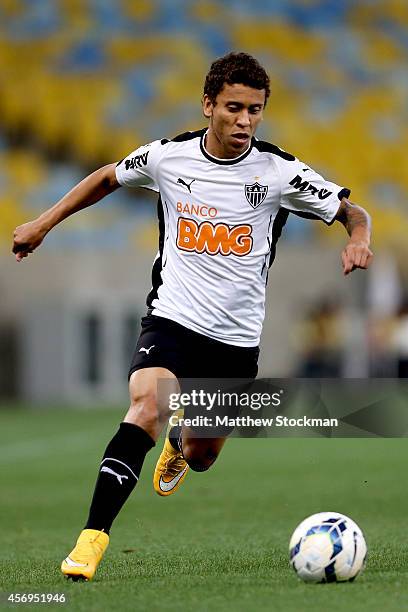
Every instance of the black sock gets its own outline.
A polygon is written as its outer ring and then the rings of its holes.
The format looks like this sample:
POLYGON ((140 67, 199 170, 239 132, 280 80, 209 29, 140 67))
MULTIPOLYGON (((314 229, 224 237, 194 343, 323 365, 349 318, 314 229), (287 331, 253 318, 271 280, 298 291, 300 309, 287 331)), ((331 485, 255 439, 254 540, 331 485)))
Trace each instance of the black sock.
POLYGON ((137 483, 146 453, 155 445, 150 435, 139 426, 129 423, 121 423, 118 431, 108 445, 102 459, 100 470, 95 487, 88 518, 85 528, 99 530, 108 533, 114 520, 137 483))
POLYGON ((171 428, 169 432, 169 441, 173 448, 177 451, 182 452, 182 429, 181 425, 176 425, 171 428))

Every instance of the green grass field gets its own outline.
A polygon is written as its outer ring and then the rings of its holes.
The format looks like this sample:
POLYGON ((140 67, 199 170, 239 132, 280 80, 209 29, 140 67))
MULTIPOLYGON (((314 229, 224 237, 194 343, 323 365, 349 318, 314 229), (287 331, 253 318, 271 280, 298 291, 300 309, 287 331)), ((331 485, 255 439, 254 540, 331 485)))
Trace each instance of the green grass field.
POLYGON ((59 574, 60 559, 67 555, 84 523, 100 457, 124 411, 79 410, 29 411, 0 409, 1 510, 0 589, 4 593, 66 593, 67 605, 45 605, 46 609, 99 610, 148 610, 241 611, 408 610, 407 498, 407 441, 403 439, 231 439, 213 469, 203 474, 190 473, 180 491, 170 498, 160 498, 154 493, 150 477, 160 449, 156 447, 147 458, 139 484, 111 531, 111 544, 93 583, 70 583, 59 574), (297 523, 311 513, 332 509, 349 515, 363 528, 370 550, 365 573, 354 583, 305 586, 288 566, 287 550, 289 538, 297 523))

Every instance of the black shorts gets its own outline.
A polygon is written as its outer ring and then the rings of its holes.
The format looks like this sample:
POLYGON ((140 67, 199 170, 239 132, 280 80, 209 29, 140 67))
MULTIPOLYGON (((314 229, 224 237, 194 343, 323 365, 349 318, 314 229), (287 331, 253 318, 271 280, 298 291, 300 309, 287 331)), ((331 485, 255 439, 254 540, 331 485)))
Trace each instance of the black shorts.
POLYGON ((141 324, 142 328, 131 363, 129 373, 129 379, 133 372, 142 368, 161 367, 168 369, 178 378, 239 378, 252 379, 256 378, 258 367, 259 347, 241 347, 228 344, 215 340, 191 330, 171 320, 147 314, 142 320, 141 324))

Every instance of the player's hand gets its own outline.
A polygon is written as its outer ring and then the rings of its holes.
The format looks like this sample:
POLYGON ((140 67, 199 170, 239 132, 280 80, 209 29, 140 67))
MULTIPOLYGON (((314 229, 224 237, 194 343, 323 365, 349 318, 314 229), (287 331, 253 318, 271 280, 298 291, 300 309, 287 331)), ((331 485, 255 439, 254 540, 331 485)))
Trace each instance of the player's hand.
POLYGON ((15 229, 14 234, 13 246, 12 251, 15 255, 18 262, 22 261, 22 259, 26 257, 36 249, 42 242, 47 232, 40 224, 37 220, 35 220, 19 226, 15 229))
POLYGON ((358 268, 363 269, 367 269, 372 261, 373 255, 366 242, 362 241, 350 241, 343 251, 341 255, 344 275, 347 275, 354 270, 358 268))

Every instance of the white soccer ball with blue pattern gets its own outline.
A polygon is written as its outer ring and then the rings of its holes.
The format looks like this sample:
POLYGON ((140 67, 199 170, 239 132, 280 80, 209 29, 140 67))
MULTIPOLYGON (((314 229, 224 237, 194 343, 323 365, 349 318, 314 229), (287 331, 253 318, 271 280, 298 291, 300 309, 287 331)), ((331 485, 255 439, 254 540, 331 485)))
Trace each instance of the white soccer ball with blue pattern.
POLYGON ((361 530, 355 522, 345 515, 334 512, 323 512, 312 515, 301 522, 292 535, 289 546, 290 558, 290 563, 297 574, 303 581, 316 583, 353 581, 364 567, 367 551, 365 539, 361 530))

